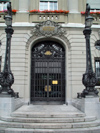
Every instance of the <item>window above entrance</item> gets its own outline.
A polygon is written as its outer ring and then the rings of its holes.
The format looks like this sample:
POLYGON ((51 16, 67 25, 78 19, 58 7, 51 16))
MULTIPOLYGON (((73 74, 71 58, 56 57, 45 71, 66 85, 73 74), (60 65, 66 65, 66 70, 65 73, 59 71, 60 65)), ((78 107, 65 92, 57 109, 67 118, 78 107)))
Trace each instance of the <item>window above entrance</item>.
POLYGON ((57 10, 58 8, 58 4, 57 0, 40 0, 40 11, 47 10, 57 10))

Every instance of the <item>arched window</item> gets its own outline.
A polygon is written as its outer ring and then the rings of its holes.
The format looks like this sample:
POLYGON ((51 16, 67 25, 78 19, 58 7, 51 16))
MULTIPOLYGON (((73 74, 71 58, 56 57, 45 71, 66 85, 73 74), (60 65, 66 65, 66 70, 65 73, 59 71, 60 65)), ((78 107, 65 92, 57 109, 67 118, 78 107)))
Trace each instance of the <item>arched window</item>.
POLYGON ((57 0, 40 0, 40 11, 47 10, 57 10, 58 8, 58 4, 57 0))

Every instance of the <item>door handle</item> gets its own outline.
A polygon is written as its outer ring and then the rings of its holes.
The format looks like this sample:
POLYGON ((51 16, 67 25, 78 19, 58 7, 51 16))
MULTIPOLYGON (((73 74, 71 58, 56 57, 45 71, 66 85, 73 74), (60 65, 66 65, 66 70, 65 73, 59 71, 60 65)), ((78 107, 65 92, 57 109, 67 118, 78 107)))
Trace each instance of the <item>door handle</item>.
POLYGON ((51 86, 49 85, 47 86, 46 84, 45 88, 45 92, 49 91, 50 93, 51 91, 51 86))

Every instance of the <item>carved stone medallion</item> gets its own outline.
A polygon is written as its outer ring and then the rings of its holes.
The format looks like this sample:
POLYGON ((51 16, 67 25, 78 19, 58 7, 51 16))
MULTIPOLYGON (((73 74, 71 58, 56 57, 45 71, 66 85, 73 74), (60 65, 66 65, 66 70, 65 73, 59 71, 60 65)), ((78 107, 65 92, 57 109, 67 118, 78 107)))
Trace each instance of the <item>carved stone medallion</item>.
POLYGON ((65 32, 64 28, 61 27, 58 23, 53 21, 47 20, 48 21, 41 22, 38 24, 31 30, 31 34, 35 35, 36 36, 41 36, 39 35, 49 37, 56 35, 60 35, 58 36, 63 35, 64 35, 66 31, 65 32))

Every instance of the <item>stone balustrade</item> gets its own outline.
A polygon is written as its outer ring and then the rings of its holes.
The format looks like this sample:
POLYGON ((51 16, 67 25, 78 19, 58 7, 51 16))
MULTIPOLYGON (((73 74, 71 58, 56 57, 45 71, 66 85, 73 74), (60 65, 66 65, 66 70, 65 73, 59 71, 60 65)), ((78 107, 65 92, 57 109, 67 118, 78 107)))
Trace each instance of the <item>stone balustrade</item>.
MULTIPOLYGON (((16 22, 22 22, 37 23, 43 21, 45 21, 49 20, 54 21, 60 23, 80 23, 84 24, 85 20, 85 15, 84 15, 80 13, 72 14, 74 13, 63 14, 65 13, 37 13, 21 12, 15 12, 17 13, 13 14, 13 23, 16 22)), ((92 15, 94 19, 93 24, 100 24, 100 14, 91 14, 91 17, 92 15)), ((4 17, 4 15, 7 13, 0 13, 0 23, 4 23, 5 22, 4 17)))
POLYGON ((67 23, 68 17, 68 15, 64 14, 51 13, 47 14, 49 13, 43 13, 31 14, 30 12, 29 17, 30 20, 29 21, 34 23, 35 22, 39 22, 43 21, 50 20, 58 22, 62 23, 61 22, 63 23, 67 23))

